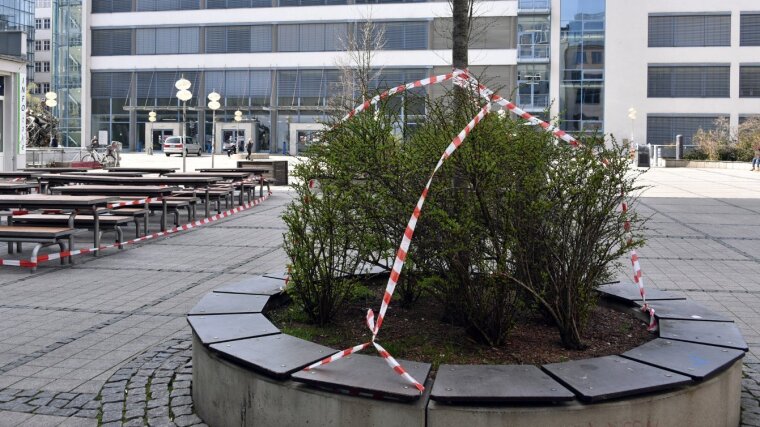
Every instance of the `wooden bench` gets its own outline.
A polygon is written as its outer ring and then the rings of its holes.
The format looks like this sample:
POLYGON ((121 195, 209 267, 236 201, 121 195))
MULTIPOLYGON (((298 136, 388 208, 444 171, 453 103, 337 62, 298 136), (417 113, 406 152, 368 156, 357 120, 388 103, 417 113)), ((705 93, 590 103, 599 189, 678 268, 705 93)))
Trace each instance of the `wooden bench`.
MULTIPOLYGON (((13 217, 12 222, 14 224, 53 226, 69 226, 70 215, 66 214, 27 214, 13 217)), ((120 243, 124 241, 122 228, 120 227, 133 221, 135 219, 129 216, 107 215, 99 215, 98 219, 101 232, 104 231, 114 231, 116 235, 116 243, 122 248, 120 243)), ((79 228, 94 229, 94 217, 91 215, 76 215, 74 218, 74 227, 79 228)))
MULTIPOLYGON (((209 201, 213 201, 215 203, 217 212, 221 212, 221 204, 223 199, 225 202, 225 206, 229 207, 229 200, 232 190, 228 189, 210 188, 208 192, 209 196, 209 201)), ((186 197, 196 197, 205 202, 206 195, 205 190, 200 189, 196 191, 190 190, 182 190, 173 193, 173 196, 186 197)))
POLYGON ((140 228, 139 223, 142 219, 143 225, 143 235, 147 235, 149 231, 149 221, 148 217, 150 213, 150 210, 143 207, 121 207, 109 210, 113 213, 120 216, 129 216, 133 218, 135 225, 135 237, 140 237, 140 228))
MULTIPOLYGON (((62 252, 66 251, 64 241, 67 241, 69 250, 73 250, 73 236, 77 230, 67 227, 41 227, 19 226, 9 226, 0 226, 0 241, 8 242, 8 252, 13 254, 13 243, 20 244, 24 242, 31 242, 37 244, 32 252, 32 259, 36 259, 40 248, 57 244, 62 252)), ((68 257, 70 264, 74 263, 73 257, 68 257)), ((61 264, 65 264, 65 259, 61 257, 61 264)), ((32 272, 36 271, 36 266, 33 266, 32 272)))
POLYGON ((190 214, 189 221, 195 221, 196 219, 197 205, 202 201, 199 197, 185 196, 170 196, 165 198, 168 201, 177 200, 181 201, 185 201, 189 203, 190 210, 190 214))
MULTIPOLYGON (((172 214, 174 217, 174 222, 175 226, 179 226, 180 209, 186 209, 188 222, 193 215, 189 200, 176 199, 172 200, 169 196, 165 198, 167 214, 172 214)), ((155 212, 160 211, 162 216, 161 221, 163 223, 163 201, 152 201, 146 204, 152 215, 155 212)), ((138 197, 132 197, 128 196, 119 198, 125 201, 132 200, 138 200, 142 198, 138 197)))

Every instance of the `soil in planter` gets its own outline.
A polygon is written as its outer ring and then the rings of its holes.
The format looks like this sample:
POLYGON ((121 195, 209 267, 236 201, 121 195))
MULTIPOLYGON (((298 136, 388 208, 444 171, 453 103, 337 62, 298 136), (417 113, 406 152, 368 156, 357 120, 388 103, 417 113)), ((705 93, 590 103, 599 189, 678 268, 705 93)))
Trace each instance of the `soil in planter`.
MULTIPOLYGON (((557 329, 539 315, 520 318, 512 331, 506 344, 499 347, 491 347, 476 342, 467 335, 464 328, 443 322, 444 314, 441 307, 433 297, 423 296, 412 307, 404 308, 395 299, 391 304, 377 339, 395 358, 432 363, 434 372, 440 364, 532 364, 536 365, 622 353, 654 338, 654 334, 648 332, 644 323, 630 315, 600 306, 593 310, 583 337, 587 348, 583 350, 569 350, 562 347, 557 329)), ((357 295, 336 318, 332 325, 321 327, 308 323, 306 316, 293 304, 279 307, 268 312, 267 316, 285 333, 341 350, 368 341, 371 335, 364 321, 367 308, 377 309, 384 287, 384 283, 361 288, 357 295)))

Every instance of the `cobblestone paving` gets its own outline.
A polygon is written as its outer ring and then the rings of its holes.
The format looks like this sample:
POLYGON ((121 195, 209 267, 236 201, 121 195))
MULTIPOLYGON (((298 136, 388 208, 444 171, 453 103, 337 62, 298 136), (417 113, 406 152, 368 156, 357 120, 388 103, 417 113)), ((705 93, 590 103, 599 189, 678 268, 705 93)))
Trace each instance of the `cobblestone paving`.
MULTIPOLYGON (((177 425, 182 426, 204 425, 192 412, 189 330, 184 315, 202 296, 213 289, 252 275, 284 270, 285 256, 280 244, 284 227, 279 217, 291 195, 279 190, 265 204, 206 227, 97 258, 83 256, 75 266, 62 268, 51 262, 32 275, 26 270, 0 268, 0 427, 19 426, 177 425)), ((640 251, 647 286, 679 292, 737 321, 750 348, 745 358, 742 398, 742 426, 760 426, 760 279, 760 175, 737 171, 691 170, 652 170, 645 178, 656 186, 637 208, 650 217, 647 246, 640 251)), ((4 245, 0 245, 0 258, 6 257, 4 245)))

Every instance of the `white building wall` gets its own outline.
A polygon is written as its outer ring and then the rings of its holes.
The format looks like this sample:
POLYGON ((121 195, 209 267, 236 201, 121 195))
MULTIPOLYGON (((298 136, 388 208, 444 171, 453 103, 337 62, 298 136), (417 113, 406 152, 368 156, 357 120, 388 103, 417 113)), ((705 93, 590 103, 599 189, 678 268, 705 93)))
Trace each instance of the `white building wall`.
MULTIPOLYGON (((51 19, 51 29, 35 29, 35 40, 47 40, 50 44, 50 50, 35 50, 35 62, 49 62, 52 70, 52 8, 48 7, 37 7, 35 10, 35 19, 51 19)), ((42 83, 46 83, 50 84, 51 80, 51 72, 35 72, 34 78, 34 82, 38 84, 42 83)), ((37 95, 40 98, 44 98, 44 93, 37 95)))
POLYGON ((756 0, 733 0, 726 2, 717 2, 710 0, 662 0, 657 2, 623 1, 607 1, 606 29, 605 110, 605 132, 614 135, 620 140, 631 137, 631 122, 627 115, 628 108, 633 107, 639 112, 633 130, 634 140, 639 143, 646 142, 647 114, 730 114, 731 124, 737 125, 740 114, 760 114, 760 98, 739 98, 739 66, 743 63, 760 63, 760 47, 739 47, 740 23, 740 11, 760 11, 760 3, 756 0), (648 17, 650 13, 727 12, 731 11, 731 47, 700 47, 648 48, 648 17), (730 98, 647 98, 647 74, 648 64, 703 63, 722 63, 731 65, 730 98))

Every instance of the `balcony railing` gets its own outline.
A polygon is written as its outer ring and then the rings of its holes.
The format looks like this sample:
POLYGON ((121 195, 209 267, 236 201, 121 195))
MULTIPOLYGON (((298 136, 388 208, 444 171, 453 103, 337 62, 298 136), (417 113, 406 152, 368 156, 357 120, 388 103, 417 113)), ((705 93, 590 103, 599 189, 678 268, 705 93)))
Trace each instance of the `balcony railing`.
POLYGON ((517 106, 525 110, 544 110, 549 107, 549 94, 518 94, 516 100, 517 106))
POLYGON ((519 0, 518 5, 518 9, 522 11, 537 10, 550 10, 550 0, 519 0))
POLYGON ((523 60, 548 60, 550 56, 550 49, 549 45, 524 44, 520 44, 518 47, 518 59, 523 60))

